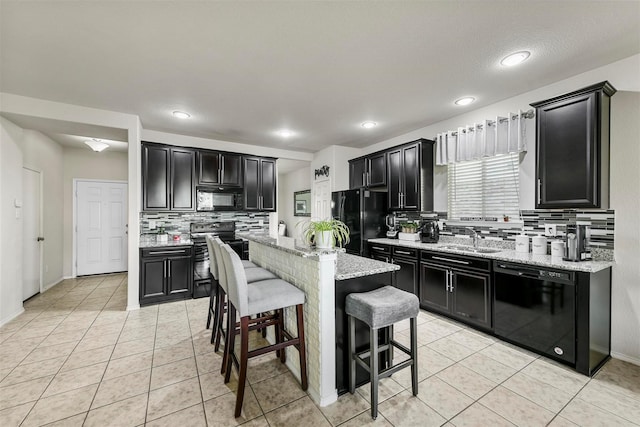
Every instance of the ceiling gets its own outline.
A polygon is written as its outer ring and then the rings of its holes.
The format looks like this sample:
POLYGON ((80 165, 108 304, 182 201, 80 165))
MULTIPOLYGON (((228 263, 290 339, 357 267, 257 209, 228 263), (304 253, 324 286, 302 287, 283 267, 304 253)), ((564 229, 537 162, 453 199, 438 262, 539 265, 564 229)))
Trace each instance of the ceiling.
MULTIPOLYGON (((210 2, 2 1, 0 5, 0 88, 3 92, 138 115, 145 129, 293 150, 314 152, 333 144, 357 147, 369 145, 604 65, 640 53, 640 2, 636 1, 481 1, 274 2, 210 2), (521 50, 532 51, 528 62, 507 69, 498 63, 506 54, 521 50), (453 105, 454 99, 473 95, 477 102, 465 107, 453 105), (190 112, 192 118, 180 120, 170 114, 175 110, 190 112), (285 127, 296 134, 286 139, 274 133, 285 127), (368 119, 379 123, 374 129, 363 129, 360 124, 368 119)), ((84 135, 60 130, 51 134, 84 135)))

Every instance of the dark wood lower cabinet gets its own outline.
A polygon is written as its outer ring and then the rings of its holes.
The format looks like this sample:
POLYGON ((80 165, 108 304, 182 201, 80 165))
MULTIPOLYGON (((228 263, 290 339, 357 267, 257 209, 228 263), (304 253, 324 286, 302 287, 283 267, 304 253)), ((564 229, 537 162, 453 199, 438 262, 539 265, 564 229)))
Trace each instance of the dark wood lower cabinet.
POLYGON ((397 271, 392 285, 397 288, 418 296, 418 279, 419 275, 418 266, 418 260, 414 258, 415 259, 394 256, 392 263, 399 265, 401 267, 399 271, 397 271))
POLYGON ((187 246, 174 247, 145 248, 140 250, 140 287, 139 300, 141 305, 187 298, 192 298, 193 269, 192 246, 187 246))

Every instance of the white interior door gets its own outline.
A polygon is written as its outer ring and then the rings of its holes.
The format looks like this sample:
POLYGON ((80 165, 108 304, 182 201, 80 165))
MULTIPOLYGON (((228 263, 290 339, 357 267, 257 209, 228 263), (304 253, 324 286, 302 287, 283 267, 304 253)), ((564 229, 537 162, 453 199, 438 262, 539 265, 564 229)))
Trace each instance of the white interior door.
POLYGON ((23 168, 23 241, 23 301, 35 295, 40 292, 41 284, 41 239, 43 238, 41 232, 41 177, 40 172, 23 168))
POLYGON ((331 218, 331 197, 330 180, 326 180, 314 182, 314 192, 313 190, 314 198, 314 211, 312 212, 312 216, 318 219, 322 219, 322 220, 331 218))
POLYGON ((77 275, 98 274, 127 271, 127 183, 116 182, 77 181, 76 185, 77 263, 77 275))

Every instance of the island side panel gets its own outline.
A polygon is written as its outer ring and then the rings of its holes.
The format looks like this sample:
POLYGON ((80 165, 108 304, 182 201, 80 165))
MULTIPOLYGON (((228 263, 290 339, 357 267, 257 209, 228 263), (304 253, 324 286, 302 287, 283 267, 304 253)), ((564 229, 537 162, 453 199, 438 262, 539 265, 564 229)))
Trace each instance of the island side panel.
MULTIPOLYGON (((305 292, 306 300, 304 307, 305 338, 307 354, 307 366, 309 387, 308 392, 312 399, 321 406, 329 405, 337 400, 335 381, 335 309, 334 284, 336 255, 332 254, 304 257, 250 240, 249 249, 251 261, 277 275, 305 292)), ((299 380, 300 377, 299 358, 297 350, 290 346, 287 350, 287 365, 299 380)), ((288 308, 285 313, 287 330, 292 332, 296 330, 294 308, 288 308)))

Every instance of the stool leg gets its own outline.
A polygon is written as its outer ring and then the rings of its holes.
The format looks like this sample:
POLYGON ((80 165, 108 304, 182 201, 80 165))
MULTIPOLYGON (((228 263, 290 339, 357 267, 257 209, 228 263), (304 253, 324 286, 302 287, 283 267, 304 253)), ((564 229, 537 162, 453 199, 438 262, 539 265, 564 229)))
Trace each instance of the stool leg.
POLYGON ((213 322, 212 329, 212 342, 213 344, 215 335, 217 323, 217 316, 218 314, 217 307, 219 300, 219 286, 212 281, 211 286, 212 286, 210 300, 210 304, 207 323, 207 329, 208 329, 211 321, 213 322))
MULTIPOLYGON (((306 391, 308 388, 307 374, 306 363, 306 348, 304 330, 304 324, 303 305, 301 304, 296 306, 297 314, 297 324, 299 341, 298 347, 300 360, 301 384, 302 390, 306 391)), ((285 358, 284 357, 285 353, 285 349, 281 349, 281 357, 285 358)), ((284 310, 280 313, 284 315, 284 310)))
POLYGON ((374 421, 377 417, 378 411, 378 380, 379 368, 378 364, 379 360, 378 345, 378 330, 371 328, 370 331, 370 368, 371 402, 371 416, 374 421))
POLYGON ((225 291, 218 285, 217 293, 218 292, 217 302, 216 317, 215 324, 217 325, 212 332, 212 344, 215 340, 214 352, 218 352, 219 350, 221 339, 221 335, 223 327, 224 316, 226 295, 225 291))
MULTIPOLYGON (((241 414, 243 402, 246 379, 247 372, 248 352, 248 323, 249 317, 245 316, 240 319, 240 335, 241 345, 239 367, 239 374, 238 385, 235 409, 235 418, 239 417, 241 414)), ((227 376, 232 368, 230 365, 227 376)), ((235 336, 235 333, 231 334, 235 336)))
POLYGON ((413 362, 411 366, 412 382, 412 392, 415 397, 418 393, 418 366, 417 343, 417 336, 416 317, 410 319, 411 350, 411 358, 413 362))
POLYGON ((393 357, 394 349, 392 344, 391 346, 391 340, 393 340, 394 332, 394 327, 395 326, 391 325, 387 328, 387 342, 385 342, 389 345, 387 353, 387 367, 389 367, 393 365, 393 357))
POLYGON ((233 354, 235 342, 235 309, 230 302, 227 305, 227 327, 225 335, 225 344, 223 361, 221 373, 225 375, 225 384, 229 382, 231 372, 233 368, 232 354, 233 354))
POLYGON ((210 325, 211 325, 212 315, 214 307, 214 302, 215 298, 213 290, 213 283, 210 285, 212 286, 209 303, 208 314, 206 325, 206 329, 209 329, 210 325))
POLYGON ((352 316, 348 315, 348 347, 349 367, 348 371, 349 379, 349 392, 354 395, 355 389, 356 378, 355 345, 355 320, 352 316))
MULTIPOLYGON (((278 320, 276 334, 276 339, 278 343, 284 342, 284 309, 278 309, 278 320)), ((279 356, 281 363, 286 363, 286 348, 282 348, 277 355, 279 356)), ((300 332, 300 326, 298 321, 298 329, 300 332)), ((299 319, 300 315, 298 313, 297 318, 299 319)))

